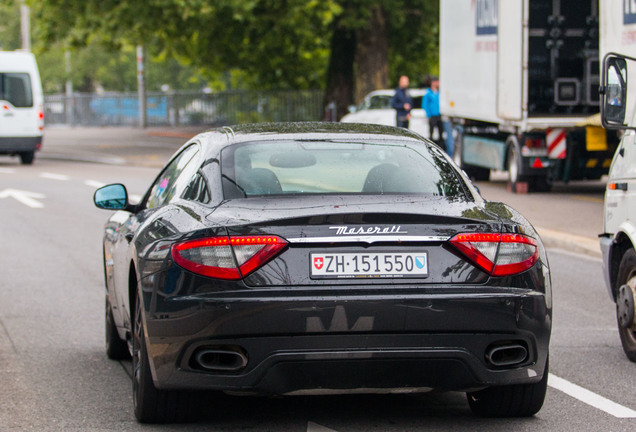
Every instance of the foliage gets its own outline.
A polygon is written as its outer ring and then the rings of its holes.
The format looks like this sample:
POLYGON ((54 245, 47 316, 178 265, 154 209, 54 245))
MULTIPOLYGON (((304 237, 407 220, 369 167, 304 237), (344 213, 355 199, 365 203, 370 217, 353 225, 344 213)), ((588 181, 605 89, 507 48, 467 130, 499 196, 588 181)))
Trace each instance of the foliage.
POLYGON ((20 35, 20 10, 18 4, 7 0, 0 0, 0 15, 2 19, 0 23, 0 49, 8 51, 19 49, 21 44, 20 35))
MULTIPOLYGON (((214 90, 231 88, 290 89, 325 88, 332 40, 336 26, 354 32, 370 25, 370 11, 379 5, 386 15, 389 43, 389 83, 392 87, 400 74, 408 74, 415 85, 428 74, 437 72, 437 45, 439 0, 95 0, 26 0, 31 7, 33 47, 42 65, 48 91, 60 91, 66 78, 63 52, 70 48, 73 67, 72 78, 75 89, 90 89, 101 85, 106 90, 136 89, 135 46, 143 43, 148 61, 146 69, 149 89, 156 89, 165 84, 181 89, 200 87, 205 80, 214 90)), ((6 20, 6 25, 0 28, 0 43, 8 47, 19 43, 19 11, 15 0, 0 0, 0 13, 9 10, 16 19, 6 20)))
POLYGON ((39 23, 38 38, 49 44, 63 39, 72 46, 84 46, 95 41, 114 47, 142 43, 153 56, 173 57, 192 65, 218 74, 230 69, 240 69, 248 80, 247 85, 263 88, 310 88, 320 86, 328 51, 327 25, 339 9, 333 0, 247 0, 238 2, 231 0, 148 0, 143 2, 107 0, 43 0, 32 3, 34 17, 39 23), (59 26, 60 21, 69 25, 59 26))

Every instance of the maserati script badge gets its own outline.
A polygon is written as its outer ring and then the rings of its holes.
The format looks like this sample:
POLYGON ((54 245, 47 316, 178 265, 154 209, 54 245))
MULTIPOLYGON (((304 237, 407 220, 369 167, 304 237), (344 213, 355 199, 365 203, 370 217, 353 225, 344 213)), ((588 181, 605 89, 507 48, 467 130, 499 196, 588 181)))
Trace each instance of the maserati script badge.
POLYGON ((400 226, 393 225, 389 227, 381 227, 377 226, 363 227, 335 226, 329 227, 329 229, 336 230, 336 235, 361 235, 384 234, 406 234, 408 231, 402 231, 400 226))

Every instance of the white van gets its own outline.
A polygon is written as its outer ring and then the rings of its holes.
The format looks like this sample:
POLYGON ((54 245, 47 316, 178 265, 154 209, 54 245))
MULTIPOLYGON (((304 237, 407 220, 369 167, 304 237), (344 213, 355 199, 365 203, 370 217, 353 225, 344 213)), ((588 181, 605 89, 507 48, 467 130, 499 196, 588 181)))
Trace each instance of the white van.
POLYGON ((44 124, 43 97, 42 87, 36 62, 33 54, 26 52, 6 52, 0 51, 0 154, 18 155, 23 164, 32 164, 35 151, 41 149, 44 124))
POLYGON ((621 141, 612 161, 605 195, 604 212, 604 230, 600 240, 602 254, 605 283, 611 299, 615 302, 619 334, 626 356, 632 361, 636 362, 636 205, 636 115, 636 91, 630 90, 636 81, 636 58, 610 53, 604 57, 602 82, 600 90, 601 98, 601 117, 603 125, 611 132, 615 130, 624 131, 621 141))

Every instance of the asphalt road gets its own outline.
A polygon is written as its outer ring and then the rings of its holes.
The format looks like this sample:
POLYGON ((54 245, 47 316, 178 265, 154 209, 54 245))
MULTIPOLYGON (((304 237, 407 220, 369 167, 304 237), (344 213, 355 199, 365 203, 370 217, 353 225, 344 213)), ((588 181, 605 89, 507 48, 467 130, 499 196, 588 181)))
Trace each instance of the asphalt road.
MULTIPOLYGON (((395 396, 298 397, 294 398, 206 397, 208 412, 200 422, 190 425, 138 426, 132 412, 130 362, 110 362, 104 354, 104 299, 101 257, 101 229, 109 213, 92 207, 92 194, 98 185, 122 181, 132 194, 142 195, 158 169, 137 165, 72 162, 42 156, 33 166, 20 166, 16 159, 0 158, 0 240, 0 348, 0 430, 77 431, 183 430, 358 431, 526 430, 629 431, 636 429, 636 366, 624 357, 617 334, 613 306, 603 285, 600 260, 594 256, 575 254, 557 249, 549 249, 554 289, 554 323, 551 347, 551 379, 545 406, 536 417, 528 419, 477 419, 471 415, 463 394, 455 393, 395 396)), ((558 215, 578 215, 586 225, 601 205, 602 185, 566 187, 555 195, 506 196, 505 185, 497 182, 480 184, 482 192, 488 199, 515 199, 536 214, 535 226, 547 225, 556 230, 563 224, 558 215), (589 219, 582 215, 589 204, 589 219)), ((147 145, 161 161, 164 147, 179 145, 183 138, 162 136, 163 147, 147 145)), ((596 227, 587 227, 579 236, 587 238, 596 227)), ((562 229, 579 228, 565 222, 562 229)))

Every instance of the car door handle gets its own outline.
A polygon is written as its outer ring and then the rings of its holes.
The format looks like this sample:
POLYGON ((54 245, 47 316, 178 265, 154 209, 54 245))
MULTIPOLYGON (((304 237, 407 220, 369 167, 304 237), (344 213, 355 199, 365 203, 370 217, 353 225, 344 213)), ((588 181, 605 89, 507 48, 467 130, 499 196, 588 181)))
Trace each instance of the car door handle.
POLYGON ((124 236, 128 243, 130 243, 132 240, 134 236, 134 234, 130 232, 129 232, 124 235, 126 236, 124 236))

